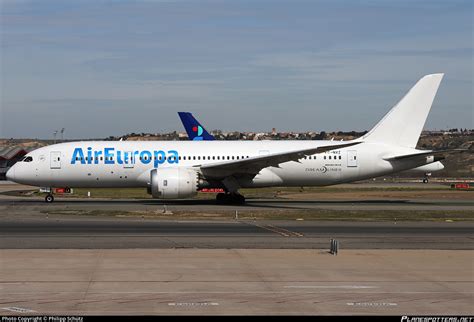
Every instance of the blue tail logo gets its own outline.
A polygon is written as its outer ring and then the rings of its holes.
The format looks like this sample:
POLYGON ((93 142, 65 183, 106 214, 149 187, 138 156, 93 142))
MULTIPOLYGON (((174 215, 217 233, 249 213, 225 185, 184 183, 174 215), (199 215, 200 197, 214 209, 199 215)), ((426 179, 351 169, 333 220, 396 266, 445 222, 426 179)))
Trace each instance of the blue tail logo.
POLYGON ((208 133, 206 129, 193 117, 192 113, 186 112, 178 112, 180 118, 187 133, 190 140, 196 141, 211 140, 216 140, 212 135, 208 133))

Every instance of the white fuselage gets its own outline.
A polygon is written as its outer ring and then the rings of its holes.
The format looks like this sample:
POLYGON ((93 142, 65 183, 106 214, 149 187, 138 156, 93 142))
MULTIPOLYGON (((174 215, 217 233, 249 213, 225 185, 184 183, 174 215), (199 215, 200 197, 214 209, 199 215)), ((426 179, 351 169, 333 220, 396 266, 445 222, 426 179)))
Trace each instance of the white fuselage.
MULTIPOLYGON (((147 187, 150 182, 150 170, 172 167, 194 168, 199 172, 199 165, 222 163, 270 154, 334 144, 334 141, 149 141, 83 141, 57 144, 37 149, 27 155, 32 161, 16 163, 7 174, 9 179, 19 183, 44 187, 147 187)), ((322 186, 355 181, 389 174, 430 164, 430 171, 442 169, 442 164, 429 158, 415 161, 387 161, 382 158, 388 155, 413 153, 418 150, 375 143, 364 142, 350 147, 334 150, 305 157, 298 162, 292 161, 281 163, 279 167, 268 167, 263 169, 253 178, 239 179, 239 187, 298 186, 322 186)))

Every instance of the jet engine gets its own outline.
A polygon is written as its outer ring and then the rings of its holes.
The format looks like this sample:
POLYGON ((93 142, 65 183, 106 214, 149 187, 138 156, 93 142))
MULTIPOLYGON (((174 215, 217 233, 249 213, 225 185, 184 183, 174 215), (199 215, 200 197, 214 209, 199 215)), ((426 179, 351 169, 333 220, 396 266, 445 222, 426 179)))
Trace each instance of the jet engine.
POLYGON ((161 169, 155 169, 151 171, 150 186, 149 191, 154 198, 163 199, 175 199, 186 198, 194 196, 197 194, 198 186, 198 175, 196 171, 180 168, 163 168, 161 169))

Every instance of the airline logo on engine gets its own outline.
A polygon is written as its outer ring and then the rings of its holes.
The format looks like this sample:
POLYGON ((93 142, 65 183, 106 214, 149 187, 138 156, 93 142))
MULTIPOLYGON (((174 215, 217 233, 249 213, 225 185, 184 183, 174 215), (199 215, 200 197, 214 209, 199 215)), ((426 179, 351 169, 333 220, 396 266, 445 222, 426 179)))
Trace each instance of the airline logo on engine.
POLYGON ((152 151, 146 150, 124 151, 113 148, 105 148, 102 150, 94 150, 90 147, 89 146, 85 152, 82 148, 75 148, 71 160, 71 164, 135 164, 139 161, 143 164, 148 164, 153 163, 154 168, 158 168, 162 164, 166 163, 173 164, 179 164, 179 156, 177 150, 162 151, 164 150, 156 150, 152 151))

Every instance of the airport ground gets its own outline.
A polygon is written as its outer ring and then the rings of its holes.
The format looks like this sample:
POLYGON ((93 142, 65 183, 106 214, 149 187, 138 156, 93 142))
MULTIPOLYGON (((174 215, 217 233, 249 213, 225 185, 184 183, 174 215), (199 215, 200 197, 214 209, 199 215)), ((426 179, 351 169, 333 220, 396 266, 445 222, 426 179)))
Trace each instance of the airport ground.
POLYGON ((247 191, 248 203, 243 206, 216 206, 209 195, 201 195, 195 200, 165 203, 150 199, 138 191, 121 191, 124 195, 112 199, 109 191, 92 191, 92 198, 85 198, 82 190, 77 197, 60 197, 52 204, 47 204, 28 187, 5 183, 0 186, 0 315, 31 314, 354 314, 474 314, 474 191, 454 191, 444 184, 366 183, 323 188, 247 191), (339 240, 341 247, 337 256, 328 253, 330 238, 339 240))

